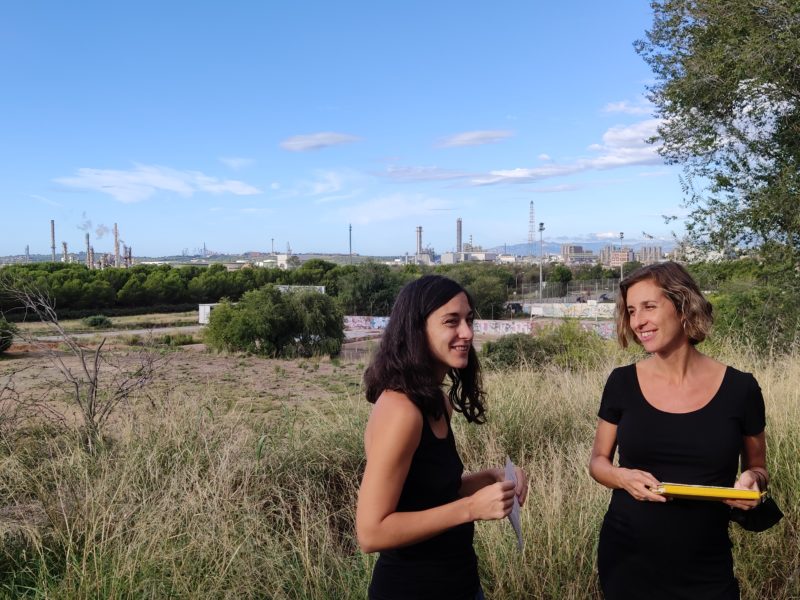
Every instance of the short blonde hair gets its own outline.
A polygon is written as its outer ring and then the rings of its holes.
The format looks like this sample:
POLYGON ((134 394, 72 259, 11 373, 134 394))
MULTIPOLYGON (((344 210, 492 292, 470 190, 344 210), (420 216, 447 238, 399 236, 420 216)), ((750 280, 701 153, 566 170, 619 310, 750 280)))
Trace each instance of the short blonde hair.
POLYGON ((641 345, 640 341, 631 328, 627 305, 627 293, 630 287, 642 281, 650 280, 660 287, 665 296, 673 303, 691 344, 695 345, 705 340, 713 324, 712 305, 703 295, 697 284, 684 267, 674 262, 664 262, 645 266, 636 270, 619 283, 620 292, 616 301, 616 321, 617 339, 622 347, 626 348, 631 340, 641 345))

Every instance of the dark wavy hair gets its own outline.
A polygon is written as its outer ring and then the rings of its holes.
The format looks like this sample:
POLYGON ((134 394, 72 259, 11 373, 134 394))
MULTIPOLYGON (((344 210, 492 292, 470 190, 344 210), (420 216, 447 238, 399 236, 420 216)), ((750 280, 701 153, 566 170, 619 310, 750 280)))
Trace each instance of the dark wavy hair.
MULTIPOLYGON (((474 301, 462 286, 453 280, 437 275, 426 275, 403 287, 397 296, 379 347, 364 375, 367 401, 374 404, 383 391, 392 390, 404 393, 417 405, 423 414, 437 419, 443 415, 445 408, 442 398, 441 382, 436 379, 435 360, 431 353, 427 339, 426 324, 428 316, 460 293, 465 293, 470 307, 474 309, 474 301)), ((460 369, 448 369, 450 384, 448 398, 454 410, 463 413, 469 422, 483 423, 485 410, 483 403, 484 394, 478 358, 473 346, 469 350, 467 367, 460 369)))
POLYGON ((694 279, 683 266, 673 261, 648 265, 636 270, 619 283, 620 291, 616 304, 616 318, 617 338, 622 348, 627 347, 630 339, 641 346, 641 342, 631 329, 627 305, 627 292, 634 284, 647 280, 652 280, 659 286, 666 297, 672 302, 683 325, 684 330, 691 344, 695 345, 706 339, 713 323, 712 305, 703 295, 694 279))

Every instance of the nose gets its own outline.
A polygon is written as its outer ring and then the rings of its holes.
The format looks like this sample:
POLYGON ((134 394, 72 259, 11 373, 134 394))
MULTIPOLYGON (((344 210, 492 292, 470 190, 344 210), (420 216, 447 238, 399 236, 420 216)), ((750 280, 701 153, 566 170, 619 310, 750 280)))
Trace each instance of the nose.
POLYGON ((646 319, 640 318, 638 311, 637 313, 631 314, 629 318, 630 324, 631 329, 635 330, 641 327, 641 326, 646 319))
POLYGON ((462 320, 459 326, 458 330, 458 334, 461 339, 470 340, 472 339, 474 334, 472 325, 466 320, 462 320))

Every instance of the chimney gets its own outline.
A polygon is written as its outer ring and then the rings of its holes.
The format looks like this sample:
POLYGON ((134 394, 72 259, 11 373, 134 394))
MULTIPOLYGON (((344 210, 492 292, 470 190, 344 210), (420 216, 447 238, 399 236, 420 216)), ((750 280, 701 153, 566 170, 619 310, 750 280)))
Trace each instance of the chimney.
POLYGON ((120 253, 119 236, 117 223, 114 223, 114 267, 120 267, 120 253))
POLYGON ((56 254, 55 233, 55 229, 54 220, 50 220, 51 238, 51 258, 52 262, 56 262, 56 254))
POLYGON ((458 218, 456 223, 457 227, 456 236, 457 236, 456 243, 456 252, 461 254, 462 250, 462 219, 458 218))
POLYGON ((421 226, 417 226, 416 229, 417 242, 416 247, 416 255, 422 255, 422 233, 423 229, 421 226))

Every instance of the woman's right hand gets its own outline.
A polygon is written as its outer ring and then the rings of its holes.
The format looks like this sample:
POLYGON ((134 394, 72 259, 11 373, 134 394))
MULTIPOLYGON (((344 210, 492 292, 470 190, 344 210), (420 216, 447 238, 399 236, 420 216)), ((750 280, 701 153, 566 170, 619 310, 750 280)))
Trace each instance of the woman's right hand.
POLYGON ((512 510, 515 492, 515 485, 513 481, 503 481, 483 487, 466 499, 469 503, 470 516, 472 521, 481 520, 490 520, 501 519, 507 516, 512 510))
POLYGON ((633 469, 618 467, 616 473, 619 485, 619 487, 625 490, 634 498, 639 501, 667 502, 667 498, 662 495, 654 493, 651 489, 659 486, 660 482, 649 472, 633 469))

